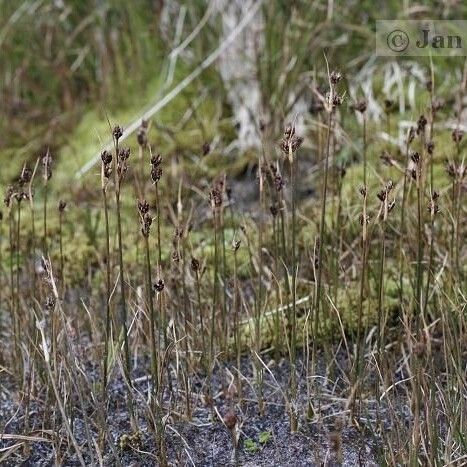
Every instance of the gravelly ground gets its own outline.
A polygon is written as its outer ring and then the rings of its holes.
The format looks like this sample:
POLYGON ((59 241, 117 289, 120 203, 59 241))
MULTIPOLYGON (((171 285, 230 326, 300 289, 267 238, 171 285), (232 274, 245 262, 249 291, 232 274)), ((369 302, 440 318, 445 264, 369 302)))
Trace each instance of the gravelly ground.
MULTIPOLYGON (((193 416, 189 422, 180 415, 183 410, 183 398, 177 401, 165 398, 165 407, 172 407, 166 430, 166 442, 170 465, 222 466, 220 465, 265 466, 363 465, 367 466, 378 465, 374 437, 363 429, 358 429, 344 421, 341 429, 335 430, 336 414, 342 411, 346 401, 338 396, 339 385, 330 380, 320 388, 320 421, 306 421, 306 386, 303 371, 299 368, 299 389, 298 408, 300 423, 298 432, 291 434, 288 415, 282 391, 288 391, 288 363, 282 359, 278 364, 264 356, 274 378, 265 370, 264 377, 264 389, 265 409, 263 415, 259 414, 251 362, 245 358, 242 363, 242 373, 244 377, 243 394, 244 401, 240 406, 227 388, 231 380, 231 365, 223 363, 217 365, 213 379, 215 420, 211 421, 211 409, 204 404, 202 395, 205 378, 198 374, 193 378, 192 391, 193 416), (239 438, 236 461, 231 434, 221 420, 233 406, 238 419, 239 438), (341 443, 341 458, 336 453, 335 444, 341 443)), ((148 389, 148 380, 143 369, 148 364, 142 360, 134 372, 135 387, 139 392, 138 404, 140 440, 133 448, 121 449, 118 445, 122 435, 132 433, 124 399, 124 385, 119 377, 115 375, 110 389, 109 416, 108 424, 111 438, 116 448, 112 451, 107 444, 102 460, 102 465, 117 465, 115 454, 124 466, 136 466, 157 465, 154 433, 148 427, 145 408, 148 389)), ((51 407, 44 407, 47 394, 41 394, 30 406, 30 435, 62 441, 53 443, 49 441, 27 443, 28 453, 19 439, 0 439, 0 459, 7 453, 9 446, 15 446, 2 465, 46 466, 58 463, 65 465, 79 465, 72 446, 68 445, 63 427, 52 435, 51 407)), ((0 382, 0 432, 23 436, 24 407, 20 402, 11 377, 5 375, 0 382)), ((87 464, 92 464, 82 414, 76 410, 73 425, 75 435, 87 464)), ((87 417, 96 419, 93 406, 86 407, 87 417)), ((90 425, 91 435, 97 439, 96 427, 90 425)), ((89 366, 90 379, 99 372, 89 366)))

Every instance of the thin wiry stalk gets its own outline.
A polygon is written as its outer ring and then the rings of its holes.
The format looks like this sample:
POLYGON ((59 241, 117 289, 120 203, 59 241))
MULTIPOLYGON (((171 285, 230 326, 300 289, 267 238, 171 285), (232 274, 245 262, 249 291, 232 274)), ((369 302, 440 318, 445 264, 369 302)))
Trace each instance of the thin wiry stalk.
POLYGON ((405 157, 406 162, 404 170, 401 209, 399 241, 399 298, 400 306, 403 307, 405 299, 404 294, 404 254, 403 256, 405 237, 405 222, 406 208, 407 188, 408 171, 410 158, 409 157, 409 148, 413 132, 412 127, 407 133, 405 157))
MULTIPOLYGON (((21 252, 20 248, 21 216, 22 193, 18 194, 17 210, 16 239, 15 243, 16 249, 16 289, 15 298, 16 296, 15 305, 15 317, 18 336, 18 343, 20 344, 22 340, 22 326, 20 318, 20 258, 21 252)), ((18 373, 23 376, 23 360, 21 356, 20 350, 18 349, 18 363, 20 372, 18 373)))
MULTIPOLYGON (((3 332, 3 308, 2 304, 3 294, 3 287, 1 287, 1 281, 3 274, 3 266, 2 268, 3 262, 3 213, 4 212, 0 211, 0 336, 3 332)), ((0 350, 0 365, 3 364, 3 346, 0 350)))
POLYGON ((421 292, 422 294, 423 271, 423 206, 423 202, 421 165, 422 161, 420 162, 417 173, 417 250, 416 273, 415 303, 416 307, 415 314, 416 312, 416 320, 415 320, 417 332, 418 332, 419 316, 421 312, 422 301, 421 292))
POLYGON ((212 377, 214 362, 214 347, 215 329, 216 311, 218 299, 218 260, 219 262, 218 253, 218 215, 217 210, 214 206, 213 212, 214 232, 214 259, 213 282, 213 299, 211 307, 210 330, 209 360, 208 363, 208 379, 207 383, 208 399, 209 407, 210 405, 212 419, 214 419, 214 412, 212 396, 213 392, 212 383, 212 377))
POLYGON ((295 408, 297 393, 296 354, 297 341, 296 316, 296 277, 297 273, 296 256, 296 224, 295 185, 294 160, 291 142, 289 145, 289 158, 290 170, 291 192, 292 233, 291 248, 291 267, 292 283, 291 287, 292 297, 291 340, 291 386, 290 391, 291 395, 292 407, 290 419, 291 431, 294 432, 298 429, 298 420, 295 408))
POLYGON ((330 153, 330 145, 333 123, 333 116, 332 111, 329 111, 328 120, 326 142, 326 146, 324 170, 324 176, 322 188, 320 225, 319 225, 317 269, 318 267, 314 315, 314 321, 312 362, 312 366, 314 366, 316 355, 316 342, 319 334, 320 312, 320 308, 322 292, 323 249, 325 230, 328 183, 328 177, 330 153))
MULTIPOLYGON (((40 163, 40 159, 38 156, 28 187, 28 196, 30 211, 31 232, 30 255, 31 259, 35 257, 36 241, 35 212, 34 197, 33 188, 33 184, 39 163, 40 163)), ((34 261, 31 261, 32 265, 31 278, 32 278, 31 285, 32 296, 35 297, 37 292, 36 291, 36 275, 34 269, 34 261)))
POLYGON ((59 208, 59 240, 60 262, 60 284, 61 282, 63 288, 65 287, 64 282, 64 265, 63 244, 63 210, 59 208))
POLYGON ((242 383, 240 366, 241 364, 241 344, 240 321, 239 293, 238 284, 238 265, 237 252, 241 242, 237 241, 233 246, 234 250, 234 283, 233 300, 234 322, 234 340, 236 359, 237 369, 236 373, 238 397, 239 401, 243 400, 242 399, 242 383))
MULTIPOLYGON (((364 296, 367 277, 367 255, 368 251, 367 238, 368 238, 367 207, 367 149, 366 120, 366 113, 364 110, 362 114, 363 120, 363 133, 362 137, 363 145, 363 186, 360 191, 363 197, 362 204, 361 224, 362 228, 361 249, 361 256, 362 260, 360 282, 360 287, 358 311, 357 326, 357 341, 356 352, 355 373, 356 379, 355 383, 359 389, 361 372, 361 356, 363 352, 362 334, 363 332, 362 326, 363 320, 364 296)), ((359 396, 359 392, 357 388, 356 396, 357 400, 359 396)))
POLYGON ((131 374, 130 353, 128 337, 126 292, 124 276, 123 245, 122 223, 121 216, 121 186, 123 173, 119 173, 119 150, 118 137, 114 136, 115 146, 114 172, 115 182, 115 192, 117 223, 118 254, 119 268, 119 279, 121 300, 120 315, 121 338, 123 339, 124 365, 124 375, 127 386, 127 401, 130 418, 133 428, 136 428, 136 423, 133 404, 131 374))
POLYGON ((14 231, 14 215, 12 206, 10 204, 9 213, 9 247, 10 253, 9 257, 10 275, 10 299, 11 321, 13 325, 14 345, 14 358, 16 369, 19 370, 19 366, 20 351, 18 335, 18 324, 16 310, 16 304, 18 291, 15 288, 14 263, 15 254, 14 231))
MULTIPOLYGON (((364 186, 361 191, 363 198, 363 205, 361 219, 362 230, 361 245, 361 258, 360 287, 358 307, 357 328, 357 336, 355 370, 355 382, 358 386, 359 384, 361 374, 363 349, 362 350, 363 343, 362 341, 363 325, 364 299, 367 273, 368 249, 367 245, 368 239, 367 204, 367 190, 364 186)), ((355 398, 358 399, 358 390, 355 398)))
POLYGON ((111 311, 110 307, 111 293, 111 276, 110 253, 110 233, 109 226, 108 203, 105 183, 103 180, 102 196, 104 208, 105 231, 106 247, 105 252, 106 274, 106 284, 105 307, 105 328, 104 343, 103 366, 102 400, 105 406, 107 398, 108 372, 109 354, 109 349, 111 326, 111 311))
MULTIPOLYGON (((227 351, 228 339, 228 327, 227 304, 227 288, 225 284, 227 276, 226 244, 225 235, 225 229, 223 211, 221 211, 220 215, 221 231, 222 253, 222 279, 224 284, 222 296, 223 296, 222 307, 222 332, 221 337, 222 347, 227 351)), ((226 178, 224 174, 223 181, 223 195, 225 198, 226 188, 226 178)))
POLYGON ((156 419, 156 436, 157 436, 159 452, 164 452, 163 422, 161 418, 161 413, 159 397, 160 393, 159 370, 159 356, 157 350, 158 346, 156 340, 156 321, 154 305, 153 301, 152 274, 150 255, 149 239, 146 234, 144 238, 146 262, 146 288, 147 300, 149 308, 150 330, 151 373, 152 385, 152 395, 151 399, 153 412, 156 419))
POLYGON ((261 336, 261 318, 263 302, 263 227, 262 223, 264 212, 264 183, 263 172, 264 158, 260 156, 258 168, 259 182, 259 205, 260 211, 259 218, 258 241, 258 292, 255 307, 256 314, 255 319, 255 330, 256 352, 255 360, 256 364, 256 384, 258 391, 258 408, 261 415, 264 413, 263 386, 263 368, 261 363, 259 360, 261 336))
POLYGON ((202 305, 201 296, 201 289, 199 273, 199 263, 195 259, 196 263, 192 263, 192 269, 194 264, 197 265, 194 267, 195 271, 195 276, 197 299, 197 307, 199 316, 200 326, 200 331, 202 342, 202 347, 201 358, 200 358, 202 365, 207 372, 208 363, 206 357, 208 353, 206 342, 205 333, 204 319, 203 317, 204 313, 202 305))

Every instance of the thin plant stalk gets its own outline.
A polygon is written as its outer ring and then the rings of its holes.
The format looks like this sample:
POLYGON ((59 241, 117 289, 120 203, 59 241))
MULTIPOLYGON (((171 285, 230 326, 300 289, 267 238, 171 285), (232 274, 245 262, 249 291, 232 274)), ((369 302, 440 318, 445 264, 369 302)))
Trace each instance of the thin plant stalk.
POLYGON ((125 162, 119 160, 120 156, 119 151, 118 137, 114 135, 115 147, 115 161, 114 165, 115 187, 115 194, 117 221, 118 255, 119 267, 119 278, 121 301, 120 319, 121 335, 123 341, 124 363, 124 376, 128 387, 127 394, 127 401, 131 424, 136 430, 136 424, 133 403, 131 375, 130 354, 128 336, 126 290, 124 276, 123 245, 122 223, 121 216, 121 186, 123 174, 123 170, 119 166, 120 163, 124 164, 125 162))
POLYGON ((291 405, 290 424, 291 432, 296 432, 298 428, 298 415, 295 408, 297 395, 296 353, 297 343, 296 314, 296 277, 297 273, 296 256, 296 212, 295 189, 295 181, 294 160, 291 143, 289 141, 289 152, 288 156, 290 168, 291 196, 291 212, 292 218, 291 222, 292 228, 291 253, 291 282, 292 302, 291 337, 291 370, 291 386, 290 390, 291 396, 291 405))

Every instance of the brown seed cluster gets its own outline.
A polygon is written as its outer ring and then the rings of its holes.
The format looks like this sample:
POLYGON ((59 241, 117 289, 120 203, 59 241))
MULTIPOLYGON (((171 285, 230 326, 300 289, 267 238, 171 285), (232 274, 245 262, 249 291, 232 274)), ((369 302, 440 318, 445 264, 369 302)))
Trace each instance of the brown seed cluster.
POLYGON ((392 211, 395 206, 395 198, 391 202, 389 199, 389 195, 394 188, 394 184, 390 179, 387 183, 383 189, 377 193, 377 196, 380 201, 382 205, 380 213, 380 217, 384 220, 386 219, 388 214, 392 211))
POLYGON ((118 150, 117 163, 117 174, 119 178, 120 181, 123 180, 128 169, 128 160, 130 156, 130 148, 126 147, 128 148, 119 148, 118 150))
POLYGON ((366 111, 367 107, 367 103, 366 100, 363 99, 358 101, 354 104, 353 105, 353 109, 362 114, 366 111))
POLYGON ((439 195, 437 191, 433 191, 430 200, 428 204, 428 211, 433 218, 436 214, 440 212, 440 210, 437 201, 439 197, 439 195))
POLYGON ((162 161, 162 157, 159 153, 158 155, 152 155, 151 158, 151 178, 153 182, 153 184, 157 184, 159 181, 161 177, 163 172, 161 167, 162 161))
POLYGON ((223 177, 215 183, 213 187, 209 193, 209 198, 212 210, 220 209, 223 205, 224 199, 223 199, 225 188, 225 183, 223 177))
POLYGON ((418 120, 417 123, 417 134, 424 134, 427 123, 427 120, 425 116, 423 115, 421 115, 418 120))
POLYGON ((164 290, 165 284, 163 280, 162 279, 158 279, 153 285, 155 291, 159 293, 160 293, 164 290))
POLYGON ((117 125, 113 128, 112 133, 114 138, 118 143, 118 141, 123 135, 123 128, 118 125, 117 125))
POLYGON ((283 138, 281 142, 281 149, 284 154, 290 157, 291 154, 295 154, 295 152, 299 149, 303 142, 303 138, 295 134, 295 125, 288 124, 285 129, 283 138))
POLYGON ((149 204, 146 200, 142 200, 137 203, 138 210, 140 217, 141 226, 141 230, 143 237, 148 238, 150 233, 150 229, 152 224, 152 218, 149 213, 149 204))
POLYGON ((200 269, 200 264, 199 260, 193 257, 191 260, 191 268, 194 272, 198 272, 200 269))
POLYGON ((111 175, 112 171, 112 155, 109 151, 105 150, 101 153, 102 171, 104 178, 109 179, 111 175))
POLYGON ((148 142, 148 135, 147 137, 148 129, 148 121, 143 119, 137 133, 137 139, 138 145, 142 148, 148 147, 147 146, 148 142))
POLYGON ((457 163, 453 161, 446 161, 445 165, 446 171, 448 175, 453 181, 458 183, 462 182, 467 175, 467 166, 463 163, 457 163))

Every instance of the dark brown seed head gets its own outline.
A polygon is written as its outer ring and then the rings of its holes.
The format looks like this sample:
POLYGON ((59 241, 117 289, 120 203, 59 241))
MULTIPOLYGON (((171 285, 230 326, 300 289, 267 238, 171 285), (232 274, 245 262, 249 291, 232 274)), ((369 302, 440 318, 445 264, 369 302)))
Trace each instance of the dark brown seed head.
POLYGON ((289 155, 290 151, 294 154, 299 148, 303 142, 303 138, 298 136, 293 136, 289 138, 284 138, 281 142, 281 148, 282 152, 286 155, 289 155))
POLYGON ((60 213, 63 213, 67 205, 67 203, 65 201, 61 200, 60 199, 58 208, 60 213))
POLYGON ((151 170, 151 178, 153 182, 153 184, 157 184, 161 177, 163 172, 161 167, 157 166, 153 166, 151 170))
POLYGON ((161 165, 162 161, 162 156, 159 154, 155 155, 152 155, 151 157, 151 161, 150 161, 152 166, 157 166, 161 165))
POLYGON ((202 155, 205 156, 209 154, 210 152, 210 144, 207 142, 205 142, 202 147, 202 155))
POLYGON ((139 145, 143 148, 147 146, 148 141, 147 137, 148 121, 143 119, 137 133, 137 141, 139 145))
POLYGON ((381 190, 381 191, 377 193, 377 196, 380 201, 383 202, 386 200, 387 195, 387 191, 385 190, 381 190))
POLYGON ((421 115, 418 120, 417 123, 417 134, 423 133, 425 129, 427 122, 427 120, 424 115, 421 115))
POLYGON ((54 296, 48 296, 46 299, 44 306, 46 310, 51 311, 53 311, 54 307, 55 307, 56 301, 54 296))
POLYGON ((362 226, 365 224, 368 224, 370 219, 368 215, 365 218, 362 212, 359 216, 359 221, 362 226))
POLYGON ((128 147, 126 148, 119 148, 118 156, 118 160, 122 162, 128 160, 130 156, 130 148, 128 147))
POLYGON ((337 84, 341 81, 342 77, 341 73, 339 71, 335 70, 331 72, 330 77, 330 81, 332 85, 336 85, 337 84))
POLYGON ((415 137, 416 132, 414 127, 410 127, 407 138, 407 144, 410 145, 413 141, 415 137))
POLYGON ((192 258, 191 261, 191 269, 195 272, 199 271, 200 267, 200 263, 199 262, 196 258, 192 258))
POLYGON ((151 178, 153 182, 153 184, 157 184, 159 181, 161 177, 163 172, 161 167, 160 166, 162 162, 162 156, 159 154, 155 155, 152 155, 151 160, 151 178))
POLYGON ((277 192, 280 192, 283 188, 285 184, 283 177, 279 174, 277 173, 274 177, 274 185, 277 192))
POLYGON ((216 187, 211 190, 211 191, 209 195, 211 203, 212 208, 218 208, 222 206, 223 201, 222 196, 222 192, 216 187))
POLYGON ((432 198, 429 202, 427 207, 427 211, 429 212, 431 216, 434 216, 440 212, 439 207, 435 199, 432 196, 432 198))
POLYGON ((165 286, 165 284, 163 280, 162 279, 158 279, 154 284, 153 286, 155 291, 159 292, 159 293, 163 291, 165 286))
POLYGON ((390 113, 394 110, 395 104, 393 100, 389 99, 385 99, 384 102, 384 109, 385 113, 390 113))
POLYGON ((240 248, 241 242, 240 240, 233 240, 232 245, 233 250, 236 252, 240 248))
POLYGON ((145 200, 142 200, 138 201, 137 205, 139 213, 143 216, 149 212, 149 203, 145 200))
POLYGON ((420 161, 420 156, 418 152, 411 152, 410 156, 412 161, 416 164, 418 164, 420 161))
POLYGON ((278 205, 274 204, 270 206, 270 211, 272 216, 275 217, 276 217, 279 211, 277 206, 278 205))
POLYGON ((456 178, 457 170, 456 166, 453 162, 449 161, 447 161, 445 165, 446 169, 446 172, 450 178, 454 179, 456 178))
POLYGON ((433 155, 433 154, 435 147, 435 143, 432 141, 430 141, 426 143, 426 148, 429 155, 433 155))
POLYGON ((433 83, 431 78, 428 78, 425 83, 427 91, 431 93, 433 89, 433 83))
POLYGON ((367 190, 366 186, 361 186, 359 189, 359 193, 365 198, 367 195, 367 190))
POLYGON ((110 165, 112 161, 112 155, 109 151, 105 150, 101 153, 101 160, 104 165, 110 165))
POLYGON ((21 187, 25 185, 30 182, 32 175, 32 173, 29 168, 25 165, 23 168, 18 181, 19 186, 21 187))
POLYGON ((343 97, 339 95, 335 94, 334 96, 333 94, 332 104, 333 108, 339 107, 343 102, 343 97))
POLYGON ((113 132, 113 136, 117 142, 122 136, 123 134, 123 129, 118 125, 116 125, 113 129, 112 134, 113 132))
POLYGON ((148 142, 147 138, 147 134, 146 130, 140 127, 140 128, 137 133, 137 139, 138 145, 142 147, 142 148, 146 147, 148 142))
POLYGON ((142 226, 141 231, 143 236, 147 238, 149 236, 150 232, 150 228, 152 224, 152 217, 148 214, 150 213, 145 213, 142 218, 141 222, 142 226))
POLYGON ((367 108, 367 104, 366 100, 362 99, 354 104, 353 106, 354 110, 359 111, 357 112, 363 113, 365 112, 367 108))

